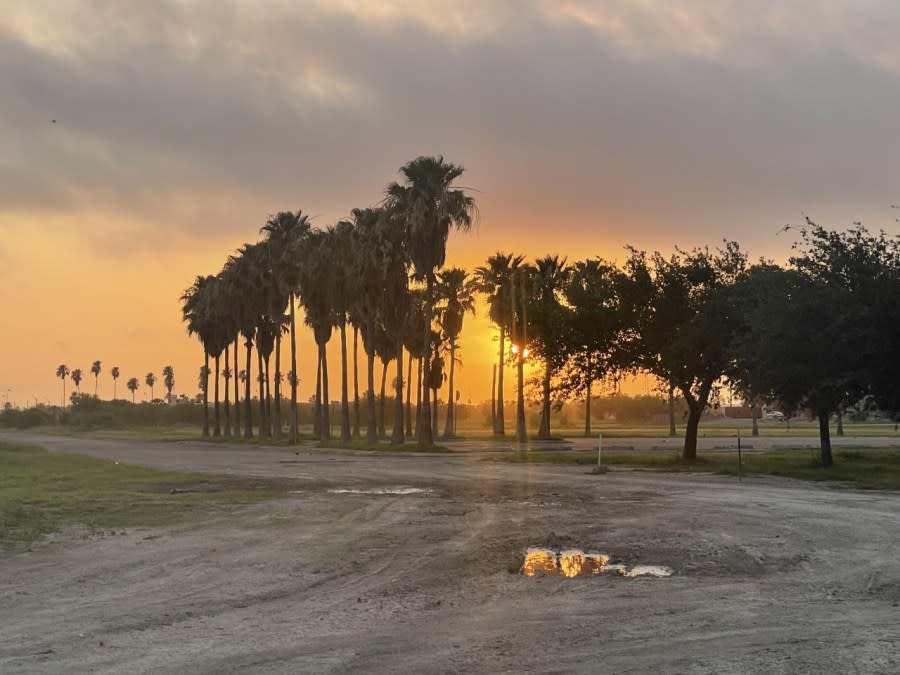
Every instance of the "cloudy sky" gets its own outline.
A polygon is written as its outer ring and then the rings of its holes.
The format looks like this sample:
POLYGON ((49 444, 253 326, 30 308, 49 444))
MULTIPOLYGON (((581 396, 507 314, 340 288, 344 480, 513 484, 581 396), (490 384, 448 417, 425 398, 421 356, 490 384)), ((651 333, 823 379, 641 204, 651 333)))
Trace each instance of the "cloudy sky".
MULTIPOLYGON (((833 228, 861 220, 872 228, 899 231, 891 205, 900 201, 900 5, 881 0, 683 0, 531 0, 404 0, 212 1, 0 0, 0 304, 0 400, 59 400, 58 363, 87 370, 94 359, 121 367, 124 379, 174 364, 180 391, 193 394, 201 355, 180 324, 178 296, 197 273, 216 273, 228 252, 256 236, 269 213, 300 207, 324 227, 356 207, 375 204, 401 164, 420 154, 441 154, 467 169, 462 181, 477 197, 482 219, 475 233, 450 239, 449 262, 472 266, 496 250, 621 258, 624 244, 667 250, 736 239, 755 256, 785 257, 790 243, 779 229, 808 215, 833 228)), ((464 334, 462 397, 489 397, 489 384, 475 377, 491 359, 486 323, 478 318, 464 334)), ((112 394, 105 375, 99 393, 112 394)))

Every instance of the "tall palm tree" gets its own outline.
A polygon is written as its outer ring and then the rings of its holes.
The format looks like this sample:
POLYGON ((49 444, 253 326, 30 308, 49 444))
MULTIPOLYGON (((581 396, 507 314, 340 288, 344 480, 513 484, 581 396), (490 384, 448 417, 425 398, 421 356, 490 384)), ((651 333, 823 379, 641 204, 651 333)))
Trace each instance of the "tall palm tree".
POLYGON ((542 409, 538 437, 546 439, 550 437, 551 385, 552 379, 568 360, 567 346, 568 340, 569 312, 562 302, 563 293, 567 286, 571 271, 566 265, 566 259, 555 255, 548 255, 536 260, 530 291, 529 324, 529 347, 532 353, 544 362, 544 371, 541 379, 542 391, 542 409))
POLYGON ((505 356, 505 340, 512 321, 512 308, 510 291, 513 276, 524 260, 524 256, 498 252, 488 258, 486 265, 477 267, 475 273, 479 291, 486 295, 489 305, 489 317, 499 328, 499 341, 496 402, 494 418, 494 434, 500 436, 505 435, 503 391, 505 356))
POLYGON ((75 369, 71 371, 70 376, 74 383, 79 394, 80 394, 80 383, 83 378, 82 369, 75 369))
POLYGON ((403 340, 403 345, 406 349, 409 356, 409 363, 407 381, 405 422, 406 420, 406 435, 412 437, 413 433, 412 426, 413 419, 417 419, 421 402, 422 360, 424 353, 424 344, 423 335, 420 329, 424 321, 424 293, 420 288, 410 289, 408 296, 408 303, 403 340), (415 359, 417 363, 416 389, 417 393, 416 410, 416 417, 412 415, 411 403, 412 381, 412 363, 415 359))
POLYGON ((217 282, 216 277, 212 276, 197 276, 192 286, 185 290, 181 296, 183 319, 187 325, 188 333, 192 335, 196 334, 200 340, 204 351, 204 360, 203 373, 204 381, 201 385, 204 413, 203 436, 210 436, 208 401, 208 382, 210 353, 214 348, 216 335, 215 330, 215 323, 214 286, 217 282))
POLYGON ((99 375, 101 371, 101 361, 97 360, 98 361, 94 361, 91 367, 91 372, 95 378, 95 397, 97 397, 98 389, 98 381, 99 375))
POLYGON ((450 363, 448 381, 449 387, 445 429, 444 434, 445 438, 455 438, 455 366, 457 358, 458 339, 461 332, 465 313, 475 314, 475 293, 477 289, 477 282, 469 276, 466 270, 456 267, 442 271, 438 274, 436 290, 438 314, 444 340, 448 346, 450 363))
POLYGON ((341 408, 340 437, 343 442, 351 439, 350 411, 348 385, 348 356, 346 328, 351 315, 355 299, 356 281, 354 274, 352 245, 353 223, 347 220, 343 220, 327 230, 328 246, 332 268, 331 300, 335 324, 339 331, 341 351, 341 408))
MULTIPOLYGON (((415 272, 416 279, 425 281, 424 356, 426 363, 430 363, 432 351, 431 335, 434 306, 435 273, 444 265, 448 237, 451 227, 468 231, 477 215, 474 200, 461 189, 453 187, 454 181, 464 173, 463 168, 444 161, 443 157, 429 157, 423 156, 410 161, 400 169, 405 183, 392 183, 386 189, 386 204, 405 220, 407 251, 415 272)), ((419 442, 425 445, 434 445, 430 424, 420 425, 419 442)), ((425 388, 422 413, 423 419, 430 419, 430 402, 429 389, 425 388)))
POLYGON ((145 377, 145 382, 150 389, 151 393, 150 398, 151 403, 154 399, 154 386, 156 382, 156 377, 154 373, 148 372, 145 377))
MULTIPOLYGON (((279 293, 287 292, 289 313, 291 349, 291 360, 290 369, 292 373, 297 374, 297 351, 295 305, 296 297, 299 286, 299 262, 302 258, 302 250, 304 242, 310 231, 309 217, 299 210, 295 212, 281 212, 269 220, 261 230, 266 233, 266 244, 269 248, 273 274, 272 281, 279 293)), ((297 441, 298 428, 297 377, 290 379, 291 387, 291 409, 290 442, 294 445, 297 441)))
POLYGON ((174 370, 171 365, 167 365, 162 370, 163 379, 164 385, 167 391, 167 397, 171 397, 175 382, 174 370))
POLYGON ((135 377, 133 377, 128 380, 126 385, 128 389, 132 392, 132 400, 135 404, 135 393, 139 387, 139 380, 135 377))
POLYGON ((114 381, 114 395, 113 400, 116 400, 117 396, 117 380, 120 375, 120 371, 118 366, 114 366, 111 370, 110 373, 114 381))
POLYGON ((68 367, 64 364, 60 364, 56 370, 56 376, 62 380, 62 385, 63 389, 62 394, 62 407, 65 408, 65 385, 66 379, 69 375, 70 371, 68 367))

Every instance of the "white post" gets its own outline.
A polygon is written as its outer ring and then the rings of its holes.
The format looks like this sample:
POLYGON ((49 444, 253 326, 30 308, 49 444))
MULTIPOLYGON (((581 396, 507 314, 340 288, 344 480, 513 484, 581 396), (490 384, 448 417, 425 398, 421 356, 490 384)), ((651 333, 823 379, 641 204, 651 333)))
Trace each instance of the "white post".
POLYGON ((598 467, 601 466, 602 452, 602 433, 598 435, 598 467))

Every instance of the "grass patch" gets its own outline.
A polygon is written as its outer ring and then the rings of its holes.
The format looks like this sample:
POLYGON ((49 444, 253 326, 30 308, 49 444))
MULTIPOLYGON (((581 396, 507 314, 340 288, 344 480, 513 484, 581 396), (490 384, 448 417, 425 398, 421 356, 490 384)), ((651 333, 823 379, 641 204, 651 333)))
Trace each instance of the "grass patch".
POLYGON ((375 444, 371 444, 363 439, 355 439, 348 441, 333 440, 327 441, 320 441, 317 447, 324 448, 342 449, 361 450, 383 452, 388 452, 449 453, 454 452, 446 446, 438 445, 425 445, 418 443, 412 443, 396 444, 388 442, 379 442, 375 444))
MULTIPOLYGON (((837 450, 834 455, 834 465, 826 469, 810 453, 808 449, 745 453, 743 457, 743 474, 748 475, 771 475, 804 480, 838 482, 861 489, 900 490, 900 451, 879 449, 866 451, 850 450, 837 450)), ((611 451, 603 453, 603 464, 663 472, 705 472, 737 476, 739 472, 737 453, 701 453, 695 462, 688 463, 681 460, 680 452, 660 451, 641 452, 625 451, 611 451)), ((511 453, 492 457, 491 461, 570 464, 589 466, 596 465, 596 451, 537 451, 522 453, 511 453)))
POLYGON ((77 455, 51 453, 37 446, 0 441, 0 545, 8 551, 27 547, 42 536, 72 525, 82 525, 93 531, 139 526, 160 527, 182 522, 188 514, 207 508, 244 504, 283 495, 286 486, 274 481, 193 473, 160 471, 77 455))

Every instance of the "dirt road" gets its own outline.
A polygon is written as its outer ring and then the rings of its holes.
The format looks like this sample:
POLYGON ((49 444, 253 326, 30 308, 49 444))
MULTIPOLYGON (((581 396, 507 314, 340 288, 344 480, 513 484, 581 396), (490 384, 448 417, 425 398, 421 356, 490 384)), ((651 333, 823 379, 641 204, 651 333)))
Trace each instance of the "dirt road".
POLYGON ((900 495, 847 491, 786 480, 621 472, 593 477, 581 467, 497 464, 475 454, 385 456, 366 453, 235 449, 200 444, 140 443, 23 436, 55 451, 71 451, 156 467, 298 478, 302 491, 172 531, 137 530, 106 537, 61 537, 31 553, 0 557, 0 673, 130 673, 471 672, 896 673, 900 669, 900 495), (525 577, 516 573, 527 546, 598 550, 627 565, 660 564, 675 570, 671 578, 625 578, 611 574, 585 578, 525 577))

